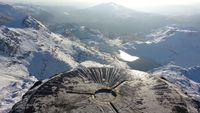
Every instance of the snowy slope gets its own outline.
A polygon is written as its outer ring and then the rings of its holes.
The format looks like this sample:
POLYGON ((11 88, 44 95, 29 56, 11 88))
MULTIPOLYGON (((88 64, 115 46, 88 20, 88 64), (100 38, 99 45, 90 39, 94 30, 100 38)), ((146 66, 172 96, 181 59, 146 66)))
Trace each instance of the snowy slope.
POLYGON ((53 32, 58 33, 71 40, 75 41, 80 44, 80 43, 88 47, 92 47, 94 49, 100 51, 98 52, 103 52, 109 54, 111 54, 118 59, 129 63, 127 63, 131 68, 136 69, 143 71, 146 71, 154 68, 159 66, 160 64, 150 59, 146 58, 138 57, 134 54, 131 54, 131 52, 125 50, 122 44, 122 40, 118 39, 120 38, 115 39, 111 39, 107 38, 104 34, 99 31, 98 30, 89 28, 85 26, 81 26, 76 24, 57 24, 55 25, 50 27, 50 30, 53 32))
POLYGON ((53 32, 63 35, 65 37, 70 38, 70 39, 79 43, 85 44, 87 46, 93 47, 95 49, 101 52, 112 53, 116 52, 119 48, 118 46, 114 45, 114 43, 109 41, 101 32, 95 29, 91 29, 85 26, 81 26, 76 24, 57 24, 55 25, 50 27, 49 29, 53 32))
POLYGON ((25 14, 20 12, 17 10, 12 6, 8 4, 0 3, 0 25, 5 25, 5 24, 9 26, 13 26, 18 27, 21 25, 21 21, 25 15, 25 14))
POLYGON ((32 85, 34 81, 38 80, 42 80, 47 78, 51 76, 64 71, 68 71, 79 66, 84 62, 88 62, 92 63, 94 62, 105 65, 110 65, 115 67, 128 68, 128 65, 124 62, 120 61, 114 57, 110 54, 98 51, 93 48, 84 45, 84 44, 73 41, 68 38, 64 38, 63 36, 50 32, 42 23, 31 17, 24 18, 23 25, 26 28, 9 28, 5 26, 0 26, 0 77, 1 75, 0 84, 0 91, 1 95, 0 98, 0 112, 6 111, 6 109, 10 109, 15 102, 19 100, 24 92, 32 85))
POLYGON ((169 64, 162 67, 157 68, 151 71, 152 74, 155 75, 161 76, 168 80, 170 82, 174 84, 184 91, 184 92, 192 97, 196 100, 199 100, 200 102, 200 77, 199 79, 200 73, 200 67, 188 68, 183 68, 179 66, 177 66, 173 64, 169 64))
POLYGON ((0 3, 0 25, 5 25, 9 27, 22 27, 23 19, 27 16, 31 16, 43 22, 43 24, 47 25, 48 24, 52 24, 54 22, 55 16, 50 13, 44 9, 40 8, 39 6, 24 4, 12 4, 0 3))
POLYGON ((192 30, 191 28, 186 28, 175 26, 168 26, 157 30, 148 36, 150 40, 145 42, 131 42, 124 44, 124 46, 129 52, 134 54, 140 57, 145 57, 154 60, 163 65, 167 64, 172 61, 177 65, 184 67, 190 67, 198 65, 200 65, 200 43, 199 45, 200 39, 200 32, 196 30, 192 30))
POLYGON ((85 47, 90 47, 100 52, 107 53, 105 54, 110 54, 118 59, 127 63, 131 68, 136 69, 143 71, 149 70, 159 66, 159 64, 152 60, 135 56, 134 54, 127 53, 127 51, 123 49, 122 43, 120 39, 115 39, 115 40, 107 38, 104 34, 99 31, 98 30, 89 28, 85 26, 81 26, 76 24, 57 24, 55 25, 50 27, 50 30, 53 32, 58 33, 64 36, 64 37, 74 41, 78 43, 87 46, 85 47))
MULTIPOLYGON (((4 87, 1 86, 0 89, 0 113, 8 113, 10 109, 13 105, 15 103, 19 101, 24 94, 24 93, 28 91, 29 88, 33 85, 36 80, 37 82, 37 79, 33 77, 27 76, 20 77, 20 74, 19 77, 18 77, 11 75, 5 75, 1 76, 1 82, 0 80, 1 84, 3 80, 5 82, 11 82, 6 84, 8 84, 8 85, 4 87)), ((5 85, 5 84, 6 83, 2 84, 5 85)), ((16 70, 11 70, 14 71, 16 70)), ((16 73, 15 75, 17 75, 16 73)))
POLYGON ((42 76, 48 76, 53 74, 51 73, 48 74, 44 72, 41 72, 45 70, 41 70, 47 66, 45 65, 51 66, 55 64, 56 62, 60 65, 59 66, 55 66, 54 70, 49 70, 52 71, 56 71, 60 72, 73 67, 77 65, 81 62, 89 60, 94 61, 96 61, 105 64, 109 64, 109 60, 115 60, 108 54, 101 53, 95 50, 68 39, 53 33, 49 32, 46 27, 36 20, 32 18, 28 17, 24 22, 25 26, 28 26, 29 28, 20 29, 3 27, 1 29, 1 44, 2 48, 1 52, 2 56, 9 57, 7 56, 13 57, 17 60, 15 62, 22 64, 28 67, 30 74, 34 75, 35 76, 40 76, 39 79, 43 78, 42 76), (45 62, 49 63, 51 64, 45 64, 47 63, 45 62))
POLYGON ((43 24, 48 25, 53 23, 57 21, 56 16, 50 11, 44 8, 41 7, 43 6, 38 5, 28 4, 18 3, 14 3, 16 4, 12 4, 12 8, 13 7, 18 11, 25 14, 27 16, 31 16, 42 22, 43 24))

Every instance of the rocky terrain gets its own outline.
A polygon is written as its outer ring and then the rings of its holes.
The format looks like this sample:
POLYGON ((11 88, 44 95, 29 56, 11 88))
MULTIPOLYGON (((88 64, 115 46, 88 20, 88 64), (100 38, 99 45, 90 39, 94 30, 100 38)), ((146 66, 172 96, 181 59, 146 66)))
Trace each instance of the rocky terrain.
POLYGON ((112 68, 107 68, 83 68, 72 71, 59 74, 52 77, 48 80, 42 82, 40 81, 36 82, 23 97, 21 101, 14 105, 12 109, 9 113, 45 113, 43 112, 53 113, 57 112, 58 113, 97 113, 198 113, 200 104, 196 101, 189 97, 171 84, 163 79, 152 76, 146 73, 134 70, 128 70, 112 68))
MULTIPOLYGON (((23 28, 12 28, 4 26, 0 26, 0 73, 1 77, 0 82, 0 93, 1 91, 0 100, 0 113, 8 110, 13 104, 17 102, 20 98, 36 80, 43 80, 55 74, 68 70, 68 71, 81 65, 85 62, 88 63, 93 64, 97 62, 101 64, 107 65, 111 65, 117 67, 129 67, 125 62, 119 60, 111 54, 99 51, 97 49, 90 47, 85 44, 81 42, 71 40, 69 37, 64 37, 58 34, 49 31, 41 22, 30 16, 27 16, 23 21, 23 28)), ((109 45, 108 43, 105 44, 109 45)))
POLYGON ((49 10, 44 7, 27 4, 8 4, 0 3, 0 103, 0 113, 13 113, 50 112, 91 113, 101 112, 110 113, 199 113, 200 91, 200 66, 200 48, 199 44, 200 38, 200 30, 195 28, 178 25, 168 25, 173 21, 162 21, 170 18, 159 15, 143 13, 131 10, 116 4, 108 3, 99 5, 89 8, 76 10, 72 11, 61 9, 54 14, 52 12, 54 8, 49 10), (144 31, 133 33, 137 29, 144 31), (69 19, 68 23, 62 23, 62 22, 69 19), (70 23, 70 18, 76 22, 70 23), (148 34, 145 30, 149 29, 148 34), (101 9, 104 9, 103 13, 101 9))

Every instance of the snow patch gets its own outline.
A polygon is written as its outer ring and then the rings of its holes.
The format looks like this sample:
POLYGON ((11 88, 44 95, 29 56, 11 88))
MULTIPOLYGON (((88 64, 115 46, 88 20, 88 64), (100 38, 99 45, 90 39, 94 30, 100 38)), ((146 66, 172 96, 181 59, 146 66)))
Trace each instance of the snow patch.
POLYGON ((68 16, 69 15, 71 14, 68 12, 64 12, 64 14, 68 16))
POLYGON ((119 56, 121 59, 128 62, 132 62, 139 59, 139 57, 133 56, 121 50, 118 51, 120 52, 119 56))

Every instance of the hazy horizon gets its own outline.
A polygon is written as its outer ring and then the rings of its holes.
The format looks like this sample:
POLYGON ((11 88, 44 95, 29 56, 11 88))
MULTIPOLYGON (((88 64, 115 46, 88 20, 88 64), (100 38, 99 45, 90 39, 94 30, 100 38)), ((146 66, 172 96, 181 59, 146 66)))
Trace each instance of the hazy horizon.
POLYGON ((198 0, 175 0, 177 1, 171 0, 161 0, 163 1, 157 0, 114 0, 66 0, 22 0, 0 0, 0 2, 5 3, 13 4, 16 3, 20 3, 36 5, 45 6, 54 6, 56 7, 61 6, 63 7, 68 6, 80 9, 91 7, 99 4, 112 2, 134 10, 139 11, 151 13, 155 13, 165 15, 170 15, 174 16, 179 15, 191 15, 200 14, 199 9, 200 11, 200 1, 198 0))
POLYGON ((0 2, 7 3, 24 3, 40 5, 50 5, 57 6, 61 5, 63 6, 67 5, 78 6, 92 6, 98 4, 104 3, 113 2, 117 4, 122 5, 129 8, 135 9, 150 8, 154 7, 171 6, 177 5, 182 6, 193 5, 200 4, 200 1, 198 0, 175 0, 177 1, 171 0, 137 0, 103 0, 66 0, 68 1, 64 0, 27 0, 29 1, 25 0, 0 0, 0 2))

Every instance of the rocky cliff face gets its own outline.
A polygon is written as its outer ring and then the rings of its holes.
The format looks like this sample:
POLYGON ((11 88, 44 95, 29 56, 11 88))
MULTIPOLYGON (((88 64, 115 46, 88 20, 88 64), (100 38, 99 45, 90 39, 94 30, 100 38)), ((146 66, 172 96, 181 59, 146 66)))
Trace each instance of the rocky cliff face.
POLYGON ((173 85, 162 79, 154 77, 146 73, 134 70, 126 70, 111 68, 83 68, 68 72, 59 74, 54 76, 48 80, 42 82, 40 81, 35 83, 35 84, 23 97, 21 101, 14 105, 10 113, 56 113, 54 112, 61 113, 199 113, 199 104, 183 93, 178 89, 174 88, 173 85))

